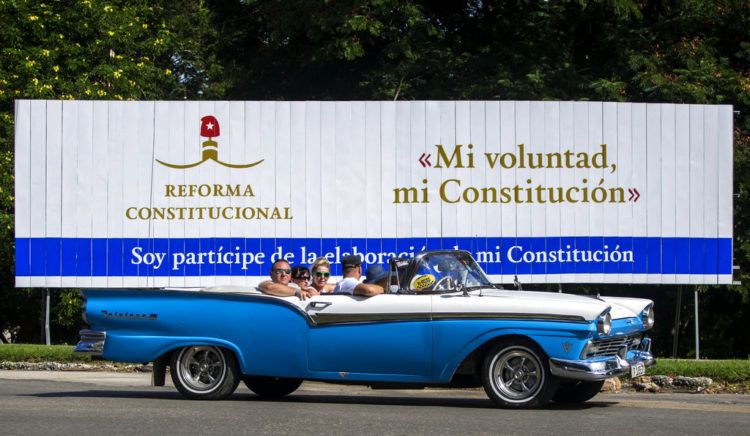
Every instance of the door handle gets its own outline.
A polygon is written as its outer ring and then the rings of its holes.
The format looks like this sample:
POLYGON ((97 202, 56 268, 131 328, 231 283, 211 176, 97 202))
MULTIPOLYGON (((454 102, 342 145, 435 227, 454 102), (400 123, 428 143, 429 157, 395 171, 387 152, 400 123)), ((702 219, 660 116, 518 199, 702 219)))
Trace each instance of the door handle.
POLYGON ((316 309, 323 309, 333 304, 331 302, 323 301, 315 301, 310 303, 310 307, 316 309))

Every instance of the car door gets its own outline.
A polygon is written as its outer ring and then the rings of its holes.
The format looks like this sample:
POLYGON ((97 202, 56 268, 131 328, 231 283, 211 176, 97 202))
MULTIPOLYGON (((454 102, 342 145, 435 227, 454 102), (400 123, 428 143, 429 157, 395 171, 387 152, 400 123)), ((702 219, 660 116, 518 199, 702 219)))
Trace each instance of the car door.
POLYGON ((305 309, 313 322, 308 335, 308 363, 311 372, 318 372, 321 377, 358 380, 423 381, 432 376, 432 352, 431 299, 424 295, 383 294, 368 298, 348 295, 320 295, 309 300, 305 309))

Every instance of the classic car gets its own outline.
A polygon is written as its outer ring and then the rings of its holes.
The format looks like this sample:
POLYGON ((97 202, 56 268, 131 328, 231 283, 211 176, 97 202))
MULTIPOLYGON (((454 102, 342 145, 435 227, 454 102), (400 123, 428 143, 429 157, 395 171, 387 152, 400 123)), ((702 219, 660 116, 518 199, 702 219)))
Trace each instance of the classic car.
POLYGON ((164 385, 167 366, 175 387, 188 399, 224 399, 233 393, 241 380, 257 395, 277 397, 293 393, 304 379, 366 385, 373 387, 482 386, 497 406, 509 408, 539 407, 549 402, 583 402, 598 394, 605 379, 620 374, 640 375, 655 361, 650 351, 651 340, 643 334, 654 324, 653 301, 643 299, 602 297, 506 289, 491 282, 469 253, 462 251, 427 251, 408 259, 390 259, 387 292, 370 298, 348 295, 325 294, 302 301, 297 298, 265 295, 253 289, 222 287, 197 290, 84 290, 85 316, 90 328, 82 331, 75 351, 98 355, 113 361, 154 363, 153 384, 164 385))

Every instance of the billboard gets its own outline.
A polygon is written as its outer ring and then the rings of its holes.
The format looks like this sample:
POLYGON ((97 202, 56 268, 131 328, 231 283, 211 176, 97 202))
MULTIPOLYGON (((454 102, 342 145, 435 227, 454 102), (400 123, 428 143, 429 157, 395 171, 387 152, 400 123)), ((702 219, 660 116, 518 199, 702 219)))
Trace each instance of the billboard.
POLYGON ((16 253, 16 285, 20 287, 177 287, 222 284, 251 285, 267 277, 272 261, 282 257, 294 264, 310 264, 318 255, 330 258, 334 274, 340 274, 340 257, 358 253, 366 264, 385 263, 390 256, 410 256, 425 249, 456 248, 471 251, 494 281, 532 283, 732 283, 732 106, 547 101, 349 101, 335 102, 147 101, 139 102, 18 100, 15 107, 16 253))

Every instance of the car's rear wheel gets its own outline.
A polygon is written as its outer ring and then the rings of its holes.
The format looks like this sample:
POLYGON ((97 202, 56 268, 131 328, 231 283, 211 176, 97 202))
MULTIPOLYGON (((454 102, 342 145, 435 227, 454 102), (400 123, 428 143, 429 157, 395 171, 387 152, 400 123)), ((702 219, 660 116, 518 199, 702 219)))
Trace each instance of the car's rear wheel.
POLYGON ((171 375, 174 385, 185 398, 203 400, 217 400, 226 398, 234 392, 240 379, 237 361, 233 353, 227 350, 213 346, 191 346, 181 348, 173 354, 171 364, 171 375))
POLYGON ((484 388, 487 394, 498 406, 508 408, 528 408, 541 406, 549 402, 556 389, 556 383, 549 371, 546 355, 539 347, 529 341, 504 341, 493 346, 486 355, 482 368, 482 377, 484 388))
POLYGON ((295 391, 301 384, 303 380, 291 378, 269 377, 258 377, 248 376, 243 378, 243 380, 246 385, 251 391, 260 396, 266 397, 277 398, 288 395, 295 391))
POLYGON ((573 381, 561 383, 560 384, 556 393, 553 397, 554 401, 562 403, 582 403, 594 397, 601 391, 604 381, 573 381))

